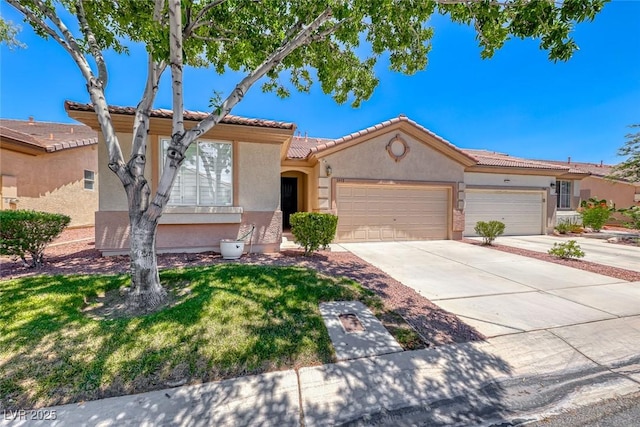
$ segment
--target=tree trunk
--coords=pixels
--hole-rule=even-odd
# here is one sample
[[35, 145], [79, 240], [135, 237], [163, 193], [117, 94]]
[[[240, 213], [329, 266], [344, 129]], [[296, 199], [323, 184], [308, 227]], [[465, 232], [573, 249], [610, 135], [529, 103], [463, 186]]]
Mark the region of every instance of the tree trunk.
[[163, 302], [166, 296], [166, 290], [160, 285], [155, 247], [157, 224], [155, 221], [148, 221], [143, 216], [138, 219], [131, 222], [130, 253], [131, 287], [127, 299], [127, 306], [130, 310], [143, 311], [151, 310]]

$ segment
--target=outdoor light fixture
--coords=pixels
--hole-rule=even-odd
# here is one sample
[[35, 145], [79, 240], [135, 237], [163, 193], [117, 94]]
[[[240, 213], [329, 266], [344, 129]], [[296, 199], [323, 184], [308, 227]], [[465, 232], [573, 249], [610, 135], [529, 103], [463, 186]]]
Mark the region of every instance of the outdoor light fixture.
[[551, 182], [550, 184], [550, 188], [555, 188], [556, 184], [555, 182]]
[[504, 179], [504, 183], [508, 183], [512, 180], [509, 179]]
[[330, 165], [326, 165], [325, 171], [326, 169], [326, 174], [329, 178], [332, 174], [332, 169]]

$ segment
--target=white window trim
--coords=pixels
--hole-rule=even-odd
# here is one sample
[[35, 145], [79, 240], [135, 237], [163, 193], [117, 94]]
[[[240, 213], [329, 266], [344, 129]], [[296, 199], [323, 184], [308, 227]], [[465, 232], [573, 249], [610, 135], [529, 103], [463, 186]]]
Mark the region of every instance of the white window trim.
[[[557, 201], [556, 205], [557, 209], [562, 210], [571, 210], [571, 202], [573, 195], [573, 182], [570, 180], [556, 180], [556, 187]], [[569, 183], [568, 194], [567, 192], [568, 198], [568, 206], [561, 206], [563, 198], [562, 187], [563, 182]]]
[[[230, 205], [201, 205], [197, 203], [200, 196], [200, 185], [199, 180], [196, 180], [196, 205], [171, 204], [167, 203], [167, 208], [185, 208], [189, 209], [208, 208], [225, 208], [234, 206], [234, 192], [235, 184], [234, 179], [235, 175], [234, 166], [234, 145], [232, 141], [215, 140], [205, 139], [198, 139], [192, 142], [192, 144], [205, 143], [214, 143], [229, 144], [231, 148], [230, 153], [232, 169], [231, 170], [231, 184]], [[164, 154], [164, 149], [163, 147], [164, 141], [170, 142], [172, 137], [163, 136], [159, 136], [159, 175], [162, 175], [166, 157]], [[174, 187], [176, 184], [174, 181]]]
[[[84, 170], [83, 171], [83, 186], [84, 190], [89, 191], [95, 191], [95, 186], [96, 182], [95, 177], [95, 171], [86, 169]], [[90, 179], [86, 178], [86, 172], [91, 172], [93, 177], [94, 178]], [[87, 183], [91, 183], [91, 188], [87, 188]]]

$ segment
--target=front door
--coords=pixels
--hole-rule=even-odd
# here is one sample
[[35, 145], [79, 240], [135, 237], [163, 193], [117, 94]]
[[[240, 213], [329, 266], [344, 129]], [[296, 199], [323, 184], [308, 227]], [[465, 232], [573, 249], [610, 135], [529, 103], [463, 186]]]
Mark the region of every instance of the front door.
[[291, 227], [290, 222], [290, 214], [297, 212], [297, 178], [293, 177], [281, 177], [281, 208], [283, 215], [283, 229], [288, 229]]

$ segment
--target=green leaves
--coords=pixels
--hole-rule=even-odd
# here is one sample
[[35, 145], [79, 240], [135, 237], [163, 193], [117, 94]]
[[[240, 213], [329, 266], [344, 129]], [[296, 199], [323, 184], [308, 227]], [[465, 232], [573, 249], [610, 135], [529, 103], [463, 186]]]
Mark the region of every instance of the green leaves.
[[[608, 178], [617, 179], [623, 179], [632, 182], [640, 182], [640, 132], [632, 133], [626, 135], [627, 140], [623, 146], [618, 151], [618, 155], [627, 157], [626, 159], [615, 167], [613, 174]], [[640, 123], [628, 126], [631, 128], [640, 128]]]
[[593, 20], [598, 12], [600, 12], [608, 0], [569, 0], [561, 2], [546, 0], [511, 0], [501, 1], [485, 0], [481, 1], [463, 1], [439, 5], [439, 12], [449, 14], [454, 22], [474, 25], [479, 43], [482, 48], [481, 57], [490, 58], [512, 36], [523, 39], [532, 38], [540, 40], [540, 48], [547, 51], [549, 59], [554, 61], [561, 60], [566, 62], [579, 47], [570, 36], [575, 25], [586, 20]]

